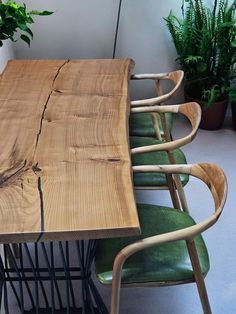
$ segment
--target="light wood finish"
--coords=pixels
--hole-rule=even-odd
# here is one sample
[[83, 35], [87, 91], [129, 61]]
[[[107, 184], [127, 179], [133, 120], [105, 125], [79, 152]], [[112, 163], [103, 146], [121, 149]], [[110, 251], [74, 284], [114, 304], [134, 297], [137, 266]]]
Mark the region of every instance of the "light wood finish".
[[128, 83], [131, 70], [134, 64], [129, 58], [120, 60], [21, 60], [9, 62], [0, 80], [0, 144], [2, 148], [0, 154], [0, 222], [0, 243], [30, 241], [40, 241], [62, 239], [85, 239], [140, 234], [139, 224], [133, 192], [131, 176], [131, 166], [128, 143], [128, 116], [129, 110]]
[[[152, 106], [157, 104], [162, 105], [168, 100], [172, 98], [176, 93], [180, 87], [184, 76], [184, 72], [180, 70], [172, 72], [168, 73], [148, 74], [136, 74], [132, 76], [132, 79], [141, 80], [150, 79], [155, 80], [156, 85], [157, 97], [142, 100], [132, 101], [130, 105], [135, 107], [145, 105]], [[166, 178], [168, 187], [174, 207], [177, 208], [181, 208], [180, 202], [182, 204], [182, 208], [188, 209], [180, 179], [178, 175], [172, 176], [166, 173]], [[171, 137], [166, 122], [164, 113], [162, 112], [159, 113], [161, 120], [161, 125], [164, 132], [163, 139], [161, 135], [160, 128], [158, 121], [156, 113], [151, 111], [145, 111], [150, 113], [154, 129], [158, 140], [163, 140], [171, 143]], [[163, 95], [161, 83], [164, 80], [169, 80], [173, 82], [174, 86], [172, 90], [168, 93]], [[172, 153], [169, 149], [167, 152], [171, 164], [176, 164]], [[139, 187], [136, 189], [146, 189], [146, 187]], [[156, 188], [159, 189], [159, 187]]]
[[[192, 241], [196, 235], [200, 234], [216, 223], [222, 211], [226, 199], [227, 189], [227, 182], [224, 173], [217, 165], [209, 164], [197, 164], [193, 165], [181, 165], [159, 166], [137, 166], [133, 167], [133, 172], [151, 172], [174, 173], [183, 173], [195, 176], [203, 181], [209, 188], [213, 197], [215, 205], [215, 209], [213, 214], [207, 218], [193, 226], [179, 230], [155, 236], [138, 241], [126, 247], [119, 252], [115, 259], [113, 269], [112, 291], [111, 306], [110, 314], [118, 314], [119, 310], [120, 287], [121, 283], [121, 271], [124, 263], [128, 257], [141, 250], [173, 241], [182, 240], [187, 240]], [[210, 314], [211, 312], [208, 300], [207, 295], [203, 293], [204, 287], [198, 287], [200, 291], [201, 300], [203, 304], [203, 309], [205, 314]]]
[[172, 90], [164, 95], [160, 94], [156, 97], [145, 99], [139, 100], [135, 100], [131, 101], [131, 106], [147, 106], [145, 105], [151, 106], [163, 103], [170, 99], [175, 95], [179, 88], [182, 82], [184, 76], [184, 72], [181, 70], [177, 70], [179, 71], [168, 72], [170, 73], [149, 74], [135, 74], [131, 76], [131, 79], [136, 80], [143, 80], [150, 79], [155, 81], [157, 86], [160, 82], [162, 80], [168, 80], [173, 82], [174, 86]]
[[132, 154], [144, 153], [158, 151], [164, 151], [162, 150], [170, 151], [185, 145], [191, 142], [195, 138], [199, 125], [201, 118], [201, 109], [198, 103], [192, 103], [186, 103], [181, 105], [159, 106], [152, 106], [152, 108], [146, 107], [132, 108], [131, 113], [155, 112], [162, 113], [180, 113], [184, 115], [190, 122], [192, 128], [190, 133], [182, 138], [179, 139], [161, 143], [156, 145], [152, 145], [134, 148], [130, 150]]
[[[192, 265], [194, 271], [196, 283], [199, 291], [199, 293], [205, 313], [211, 313], [210, 307], [207, 294], [203, 276], [200, 267], [199, 259], [196, 253], [196, 249], [194, 241], [186, 240], [188, 251], [191, 259]], [[174, 208], [181, 209], [186, 212], [189, 212], [189, 209], [183, 187], [180, 178], [179, 174], [174, 174], [172, 175], [167, 173], [166, 176], [167, 184], [172, 201]], [[162, 137], [160, 131], [160, 127], [158, 123], [157, 116], [155, 112], [151, 112], [152, 121], [155, 131], [157, 139], [167, 141], [168, 143], [172, 143], [172, 137], [168, 128], [166, 118], [163, 112], [159, 112], [161, 125], [164, 132], [164, 136]], [[162, 98], [164, 98], [160, 79], [156, 79], [156, 88], [157, 94], [159, 98], [159, 105], [165, 104], [160, 102], [167, 100]], [[169, 158], [170, 164], [176, 164], [175, 155], [174, 157], [173, 151], [170, 149], [166, 150]], [[177, 75], [174, 75], [174, 83], [178, 85], [179, 80]], [[200, 119], [201, 113], [197, 112], [199, 121]], [[143, 187], [139, 187], [139, 189], [143, 189]], [[157, 75], [160, 77], [163, 75]]]
[[[201, 300], [203, 308], [206, 313], [211, 313], [210, 306], [205, 285], [203, 276], [201, 271], [199, 259], [197, 254], [195, 245], [194, 241], [187, 239], [186, 242], [189, 254], [194, 272], [196, 282]], [[182, 209], [184, 211], [189, 213], [189, 209], [184, 191], [180, 178], [179, 174], [174, 174], [172, 175], [167, 173], [166, 176], [167, 184], [174, 208]], [[183, 139], [179, 141], [179, 145], [174, 148], [179, 147], [190, 142], [195, 137], [200, 121], [201, 116], [201, 112], [200, 107], [194, 109], [194, 106], [188, 106], [188, 104], [184, 104], [175, 112], [180, 112], [187, 116], [191, 123], [193, 131], [193, 136], [190, 135], [187, 140]], [[163, 106], [159, 112], [161, 120], [161, 124], [164, 131], [164, 139], [168, 142], [164, 145], [166, 145], [166, 149], [170, 163], [171, 164], [177, 164], [171, 147], [176, 141], [172, 140], [166, 121], [164, 113], [165, 108], [168, 108], [168, 106]], [[154, 127], [158, 125], [158, 122], [155, 114], [152, 113]], [[162, 93], [161, 87], [158, 81], [157, 88], [157, 92], [160, 96]], [[137, 112], [142, 111], [141, 107], [132, 109]], [[145, 111], [147, 112], [151, 109], [146, 107]], [[161, 139], [159, 133], [156, 138]], [[141, 189], [143, 187], [138, 187]], [[145, 149], [145, 147], [141, 149]]]
[[[153, 145], [131, 149], [131, 154], [141, 153], [164, 150], [167, 151], [168, 157], [170, 161], [170, 164], [176, 164], [175, 160], [173, 156], [172, 150], [176, 149], [189, 143], [195, 138], [200, 123], [201, 117], [201, 111], [200, 106], [196, 103], [186, 103], [181, 105], [159, 106], [131, 108], [131, 113], [153, 112], [156, 113], [163, 114], [167, 112], [178, 113], [182, 114], [189, 120], [192, 129], [190, 133], [186, 136], [180, 139], [175, 140], [171, 140], [169, 132], [165, 129], [164, 130], [165, 134], [167, 138], [167, 141], [157, 145]], [[173, 204], [174, 207], [180, 209], [182, 207], [185, 211], [189, 211], [188, 210], [186, 199], [184, 194], [182, 185], [180, 180], [179, 175], [174, 175], [174, 181], [171, 174], [166, 174], [167, 183]], [[136, 187], [134, 188], [143, 190], [147, 189], [166, 189], [167, 187]], [[159, 136], [157, 140], [162, 140]], [[176, 187], [178, 192], [176, 192]]]

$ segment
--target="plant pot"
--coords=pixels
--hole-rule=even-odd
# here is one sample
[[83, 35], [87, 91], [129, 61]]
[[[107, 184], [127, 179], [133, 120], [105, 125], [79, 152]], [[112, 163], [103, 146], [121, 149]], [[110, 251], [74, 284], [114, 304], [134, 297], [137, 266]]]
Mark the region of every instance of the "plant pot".
[[236, 102], [232, 102], [231, 104], [232, 114], [232, 122], [233, 128], [236, 132]]
[[[223, 124], [225, 117], [227, 106], [228, 101], [227, 98], [224, 99], [220, 101], [213, 103], [211, 107], [206, 110], [202, 109], [204, 108], [204, 102], [199, 100], [199, 99], [192, 97], [185, 91], [185, 100], [188, 102], [198, 102], [201, 107], [202, 111], [202, 115], [200, 125], [199, 127], [202, 129], [209, 130], [216, 130], [221, 128]], [[236, 112], [236, 107], [235, 110]]]

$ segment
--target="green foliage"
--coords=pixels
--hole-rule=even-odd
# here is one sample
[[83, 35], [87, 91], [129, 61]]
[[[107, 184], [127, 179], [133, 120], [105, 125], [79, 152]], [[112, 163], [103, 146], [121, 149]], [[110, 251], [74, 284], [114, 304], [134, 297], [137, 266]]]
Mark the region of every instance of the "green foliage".
[[[38, 11], [34, 10], [29, 12], [27, 12], [25, 4], [18, 4], [13, 1], [9, 0], [5, 3], [0, 2], [0, 46], [4, 45], [3, 44], [3, 40], [9, 39], [16, 42], [19, 38], [25, 42], [30, 46], [30, 43], [33, 38], [33, 33], [28, 25], [35, 23], [32, 16], [37, 15], [43, 16], [52, 14], [54, 12], [44, 11]], [[16, 32], [19, 37], [16, 37]]]
[[214, 0], [212, 7], [206, 7], [201, 0], [183, 0], [182, 11], [182, 19], [178, 19], [171, 11], [165, 20], [178, 54], [178, 61], [185, 74], [185, 82], [186, 86], [193, 84], [197, 84], [201, 92], [202, 99], [206, 101], [208, 107], [215, 101], [229, 94], [231, 81], [235, 74], [236, 52], [236, 21], [235, 16], [236, 4], [236, 0], [229, 5], [228, 0]]

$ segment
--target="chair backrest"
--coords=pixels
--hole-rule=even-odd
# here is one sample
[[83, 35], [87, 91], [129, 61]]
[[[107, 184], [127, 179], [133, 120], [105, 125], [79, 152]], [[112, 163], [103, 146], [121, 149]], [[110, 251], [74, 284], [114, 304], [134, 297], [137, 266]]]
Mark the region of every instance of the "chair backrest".
[[186, 136], [180, 139], [175, 140], [168, 142], [164, 142], [157, 145], [151, 145], [143, 147], [139, 147], [131, 149], [131, 154], [143, 153], [147, 152], [160, 151], [164, 150], [171, 151], [188, 143], [192, 141], [195, 137], [200, 123], [201, 117], [201, 108], [197, 103], [191, 102], [192, 103], [187, 103], [179, 105], [159, 106], [145, 107], [131, 108], [131, 113], [153, 112], [164, 113], [170, 112], [171, 113], [181, 113], [190, 121], [192, 129], [190, 133]]
[[159, 89], [158, 85], [159, 85], [161, 80], [168, 80], [173, 81], [174, 85], [171, 91], [167, 93], [162, 95], [159, 92], [157, 97], [147, 98], [149, 99], [135, 100], [131, 101], [130, 103], [132, 107], [138, 106], [155, 105], [160, 104], [172, 98], [178, 90], [179, 89], [182, 82], [184, 76], [184, 72], [181, 70], [177, 70], [179, 71], [168, 72], [170, 73], [149, 74], [135, 74], [131, 76], [131, 80], [151, 79], [156, 81], [157, 89]]
[[110, 314], [118, 314], [119, 310], [119, 302], [121, 279], [121, 272], [124, 263], [128, 257], [141, 250], [173, 241], [182, 240], [186, 240], [194, 238], [197, 235], [201, 233], [213, 225], [218, 219], [223, 209], [225, 203], [227, 192], [227, 181], [223, 171], [219, 166], [213, 164], [201, 163], [203, 164], [185, 165], [155, 166], [133, 166], [133, 172], [150, 172], [173, 173], [182, 173], [192, 175], [202, 180], [209, 188], [214, 199], [215, 207], [214, 213], [206, 219], [199, 223], [190, 227], [146, 238], [129, 245], [122, 249], [117, 255], [114, 262], [113, 271], [112, 289], [111, 308]]
[[134, 172], [149, 172], [168, 173], [172, 174], [176, 173], [181, 174], [187, 174], [195, 177], [200, 179], [207, 185], [210, 190], [214, 200], [215, 206], [215, 212], [214, 217], [212, 216], [213, 221], [219, 218], [225, 202], [227, 193], [227, 180], [223, 171], [219, 166], [215, 164], [205, 163], [198, 163], [200, 164], [178, 165], [163, 165], [155, 166], [151, 165], [143, 166], [133, 166], [132, 168]]

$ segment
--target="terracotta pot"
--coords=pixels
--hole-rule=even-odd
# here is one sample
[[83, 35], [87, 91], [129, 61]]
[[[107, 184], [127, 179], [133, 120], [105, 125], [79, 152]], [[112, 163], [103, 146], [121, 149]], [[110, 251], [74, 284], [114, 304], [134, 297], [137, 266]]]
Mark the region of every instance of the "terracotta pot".
[[234, 101], [231, 105], [232, 113], [232, 120], [233, 128], [236, 132], [236, 104]]
[[206, 110], [203, 110], [204, 104], [204, 102], [203, 102], [198, 99], [192, 97], [185, 92], [185, 100], [188, 102], [197, 102], [201, 106], [202, 112], [202, 116], [199, 128], [207, 130], [216, 130], [221, 128], [223, 124], [225, 117], [228, 102], [226, 98], [220, 101], [215, 102], [211, 107]]

